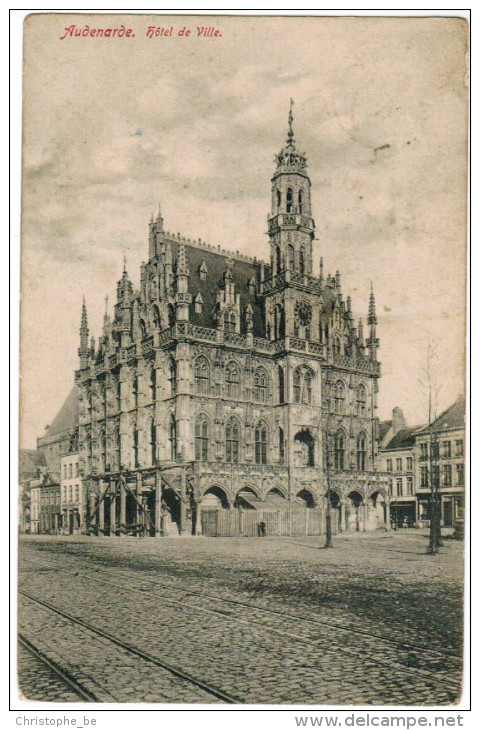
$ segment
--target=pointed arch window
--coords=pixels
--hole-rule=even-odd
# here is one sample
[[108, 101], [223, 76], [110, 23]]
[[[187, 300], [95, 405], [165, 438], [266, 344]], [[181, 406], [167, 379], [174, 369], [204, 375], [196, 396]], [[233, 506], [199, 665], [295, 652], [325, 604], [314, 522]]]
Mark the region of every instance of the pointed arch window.
[[304, 379], [303, 396], [302, 400], [303, 404], [311, 405], [312, 399], [312, 390], [313, 374], [308, 370], [304, 370]]
[[279, 428], [279, 433], [278, 431], [279, 441], [279, 463], [282, 464], [284, 463], [285, 451], [284, 431], [280, 426]]
[[360, 384], [357, 389], [357, 415], [362, 416], [366, 416], [366, 404], [367, 396], [365, 386], [362, 384]]
[[224, 315], [224, 333], [234, 333], [236, 330], [236, 316], [233, 310], [227, 310]]
[[268, 389], [268, 377], [266, 372], [264, 368], [260, 367], [255, 371], [254, 376], [254, 381], [253, 398], [255, 402], [260, 403], [266, 403], [267, 399]]
[[294, 402], [309, 405], [312, 403], [312, 393], [313, 375], [311, 371], [305, 368], [299, 367], [295, 369], [293, 376], [293, 380]]
[[175, 360], [172, 358], [170, 358], [169, 365], [169, 372], [170, 394], [171, 396], [175, 395], [177, 390], [177, 368]]
[[114, 468], [120, 471], [121, 465], [121, 445], [119, 429], [120, 428], [116, 427], [113, 433], [114, 458]]
[[168, 308], [168, 319], [169, 327], [172, 327], [175, 323], [175, 309], [173, 305], [169, 303]]
[[226, 427], [226, 459], [227, 463], [238, 463], [239, 459], [239, 436], [240, 430], [238, 421], [235, 417], [231, 417], [227, 422]]
[[160, 313], [158, 307], [154, 304], [153, 311], [153, 317], [152, 315], [154, 329], [158, 331], [161, 327], [161, 322]]
[[139, 403], [139, 387], [138, 378], [136, 375], [133, 380], [132, 390], [133, 394], [134, 407], [137, 408]]
[[345, 394], [345, 387], [342, 381], [339, 380], [335, 385], [334, 402], [334, 409], [335, 413], [340, 414], [344, 414]]
[[256, 464], [263, 465], [267, 464], [268, 436], [268, 432], [265, 423], [259, 422], [255, 429], [255, 460]]
[[299, 270], [301, 274], [305, 274], [305, 250], [303, 247], [300, 249], [299, 256]]
[[277, 245], [275, 250], [276, 258], [276, 272], [278, 273], [280, 272], [282, 267], [281, 264], [281, 250], [279, 246]]
[[195, 390], [198, 395], [208, 395], [210, 391], [210, 367], [207, 359], [203, 356], [199, 356], [196, 360], [194, 369], [195, 381]]
[[288, 213], [292, 213], [293, 211], [293, 189], [289, 187], [286, 192], [286, 212]]
[[227, 363], [225, 370], [225, 377], [226, 393], [227, 397], [236, 398], [240, 397], [240, 380], [239, 367], [235, 362], [231, 361]]
[[301, 385], [302, 381], [301, 374], [301, 370], [302, 369], [298, 368], [294, 371], [293, 378], [294, 403], [301, 403]]
[[208, 421], [205, 415], [201, 414], [196, 418], [195, 429], [195, 455], [196, 461], [208, 461], [209, 442], [208, 425]]
[[365, 471], [366, 465], [366, 437], [364, 433], [361, 433], [357, 439], [357, 469], [360, 471]]
[[157, 437], [157, 431], [156, 426], [152, 422], [150, 430], [150, 446], [151, 464], [154, 465], [157, 463], [157, 453], [156, 449]]
[[304, 210], [304, 193], [303, 189], [300, 189], [298, 195], [298, 205], [299, 213], [303, 214]]
[[294, 271], [295, 269], [295, 250], [293, 245], [289, 244], [287, 248], [288, 258], [288, 267], [290, 271]]
[[345, 459], [345, 437], [343, 431], [339, 431], [335, 434], [334, 441], [334, 465], [335, 469], [344, 469]]
[[170, 448], [171, 456], [171, 460], [174, 461], [176, 460], [177, 450], [177, 428], [175, 416], [172, 413], [170, 419], [169, 432]]
[[156, 371], [153, 367], [150, 373], [150, 392], [151, 402], [155, 404], [156, 398]]
[[285, 402], [285, 380], [284, 371], [282, 367], [278, 365], [278, 385], [279, 389], [278, 391], [279, 403], [282, 404]]
[[119, 378], [116, 381], [115, 395], [116, 401], [116, 410], [120, 410], [121, 408], [121, 390], [122, 390], [121, 386], [121, 382]]
[[100, 469], [105, 471], [106, 465], [106, 435], [105, 430], [103, 426], [100, 432], [99, 443], [100, 450], [99, 448], [100, 454]]
[[140, 335], [142, 340], [146, 338], [146, 333], [147, 335], [146, 329], [146, 325], [144, 320], [142, 319], [141, 318], [139, 322], [140, 330]]
[[277, 208], [279, 209], [281, 206], [281, 192], [282, 191], [278, 190], [276, 192], [276, 200]]
[[133, 433], [133, 449], [134, 463], [134, 467], [137, 468], [140, 466], [139, 457], [139, 433], [138, 429], [135, 429]]

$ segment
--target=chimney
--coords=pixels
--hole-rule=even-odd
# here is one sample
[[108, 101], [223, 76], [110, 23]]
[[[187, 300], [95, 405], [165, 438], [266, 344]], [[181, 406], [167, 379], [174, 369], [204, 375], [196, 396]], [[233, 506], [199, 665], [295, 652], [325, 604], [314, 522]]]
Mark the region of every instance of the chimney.
[[401, 429], [406, 427], [406, 421], [402, 409], [396, 406], [392, 411], [392, 423], [393, 433], [395, 434]]

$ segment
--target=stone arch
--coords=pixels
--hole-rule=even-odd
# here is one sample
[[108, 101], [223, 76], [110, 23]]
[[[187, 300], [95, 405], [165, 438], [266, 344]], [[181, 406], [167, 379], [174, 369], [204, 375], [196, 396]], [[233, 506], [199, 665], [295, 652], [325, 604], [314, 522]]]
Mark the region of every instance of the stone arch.
[[369, 491], [367, 502], [367, 517], [369, 529], [374, 529], [382, 527], [387, 523], [387, 505], [388, 499], [383, 489], [379, 488], [374, 488]]
[[227, 494], [223, 488], [217, 485], [213, 485], [204, 490], [202, 494], [202, 509], [229, 509], [229, 500]]
[[267, 490], [265, 497], [266, 495], [267, 499], [269, 495], [275, 496], [279, 497], [283, 499], [286, 499], [286, 495], [283, 489], [282, 489], [278, 486], [274, 486]]
[[248, 509], [252, 509], [251, 505], [242, 498], [241, 493], [243, 492], [247, 492], [251, 494], [258, 499], [259, 495], [258, 491], [254, 488], [250, 486], [241, 487], [237, 492], [235, 496], [234, 505], [236, 508], [240, 507]]
[[296, 445], [294, 456], [294, 466], [305, 466], [313, 467], [315, 462], [314, 445], [314, 439], [309, 429], [307, 428], [303, 428], [294, 435], [294, 443]]
[[316, 500], [313, 492], [307, 489], [303, 489], [296, 493], [296, 501], [305, 504], [307, 508], [312, 508], [316, 506]]
[[348, 492], [345, 503], [345, 519], [347, 530], [361, 531], [361, 523], [363, 515], [361, 513], [365, 505], [364, 496], [359, 490], [353, 489]]

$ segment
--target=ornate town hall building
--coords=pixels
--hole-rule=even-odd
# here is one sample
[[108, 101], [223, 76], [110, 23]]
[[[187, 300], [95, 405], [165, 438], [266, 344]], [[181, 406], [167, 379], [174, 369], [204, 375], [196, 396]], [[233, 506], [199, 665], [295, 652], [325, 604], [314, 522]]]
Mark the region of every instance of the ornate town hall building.
[[276, 168], [271, 183], [271, 209], [268, 219], [271, 258], [268, 263], [165, 232], [161, 214], [150, 221], [148, 261], [141, 266], [140, 289], [135, 290], [125, 269], [118, 284], [113, 319], [106, 312], [102, 335], [97, 342], [89, 337], [85, 303], [82, 312], [77, 383], [80, 387], [79, 446], [80, 469], [86, 493], [83, 522], [87, 530], [107, 534], [257, 534], [258, 525], [265, 522], [267, 534], [321, 533], [329, 493], [336, 529], [370, 529], [389, 524], [387, 479], [375, 471], [378, 441], [376, 405], [380, 365], [377, 360], [376, 312], [373, 290], [368, 307], [368, 338], [364, 339], [362, 319], [355, 326], [349, 297], [343, 299], [339, 275], [324, 277], [322, 260], [317, 276], [312, 269], [312, 249], [315, 227], [311, 207], [311, 186], [305, 156], [296, 146], [290, 110], [287, 142], [276, 158]]

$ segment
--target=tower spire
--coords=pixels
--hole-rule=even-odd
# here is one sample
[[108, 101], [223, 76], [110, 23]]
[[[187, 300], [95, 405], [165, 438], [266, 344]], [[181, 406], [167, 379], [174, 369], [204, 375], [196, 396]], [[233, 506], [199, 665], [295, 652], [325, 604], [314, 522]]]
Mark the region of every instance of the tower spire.
[[376, 327], [377, 321], [375, 299], [373, 288], [373, 284], [371, 281], [371, 289], [369, 301], [369, 306], [367, 322], [369, 326], [369, 337], [366, 344], [369, 350], [371, 362], [375, 362], [377, 358], [377, 349], [379, 345], [379, 341], [376, 335]]
[[369, 303], [368, 317], [367, 321], [369, 325], [373, 324], [377, 324], [376, 309], [374, 292], [373, 288], [373, 284], [371, 281], [371, 290], [370, 294]]
[[80, 367], [83, 368], [87, 367], [88, 363], [89, 348], [88, 345], [88, 337], [89, 333], [87, 313], [85, 299], [83, 295], [81, 316], [80, 335], [80, 346], [78, 350], [78, 354], [80, 359]]
[[294, 147], [294, 141], [293, 120], [293, 107], [294, 103], [293, 98], [290, 98], [290, 106], [288, 120], [287, 146]]

